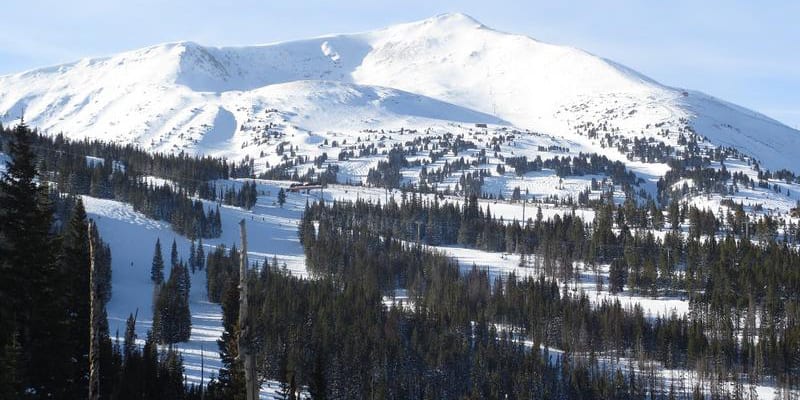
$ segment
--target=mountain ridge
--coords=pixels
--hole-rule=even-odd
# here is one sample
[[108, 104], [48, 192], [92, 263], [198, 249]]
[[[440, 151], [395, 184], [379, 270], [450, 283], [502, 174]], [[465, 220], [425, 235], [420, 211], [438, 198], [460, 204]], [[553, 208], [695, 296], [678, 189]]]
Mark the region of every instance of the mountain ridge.
[[[610, 125], [624, 135], [654, 137], [666, 130], [673, 133], [688, 125], [717, 145], [732, 146], [762, 161], [767, 167], [800, 170], [800, 162], [784, 149], [800, 146], [800, 133], [768, 116], [702, 93], [664, 85], [631, 68], [576, 48], [545, 43], [527, 36], [497, 31], [462, 13], [449, 13], [367, 32], [325, 35], [314, 38], [249, 46], [204, 46], [192, 41], [169, 42], [104, 57], [91, 58], [0, 77], [0, 122], [10, 122], [25, 109], [27, 119], [47, 132], [135, 143], [154, 150], [208, 152], [185, 139], [213, 131], [214, 118], [192, 110], [253, 108], [255, 103], [244, 104], [234, 99], [251, 98], [263, 88], [298, 81], [342, 82], [341, 91], [350, 85], [390, 88], [439, 102], [427, 102], [431, 106], [492, 116], [486, 122], [499, 122], [570, 139], [576, 136], [576, 126], [588, 122]], [[374, 128], [398, 128], [391, 124], [404, 120], [412, 129], [451, 122], [441, 109], [424, 113], [438, 118], [424, 118], [381, 109], [377, 102], [368, 113], [384, 115], [384, 119], [358, 123], [338, 123], [330, 116], [319, 116], [333, 123], [327, 129], [355, 131]], [[313, 114], [289, 121], [302, 130], [320, 129]], [[236, 114], [231, 144], [246, 121]], [[366, 112], [362, 105], [349, 105], [348, 113]], [[314, 91], [303, 94], [305, 99], [320, 98]], [[268, 104], [272, 99], [261, 97], [253, 102]], [[304, 111], [288, 103], [296, 115]], [[234, 145], [225, 154], [236, 157]], [[350, 98], [333, 93], [325, 91], [334, 98]], [[326, 109], [312, 107], [316, 113], [326, 113]], [[300, 85], [303, 90], [312, 90], [314, 85]]]

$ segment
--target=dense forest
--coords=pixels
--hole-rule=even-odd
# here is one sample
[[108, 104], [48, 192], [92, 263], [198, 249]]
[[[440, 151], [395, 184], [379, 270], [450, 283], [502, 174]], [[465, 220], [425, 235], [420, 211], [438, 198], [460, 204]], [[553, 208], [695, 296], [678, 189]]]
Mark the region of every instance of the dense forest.
[[[258, 313], [252, 317], [256, 326], [254, 341], [258, 347], [259, 377], [281, 381], [283, 396], [293, 398], [302, 390], [314, 398], [495, 398], [625, 398], [644, 397], [646, 386], [638, 383], [636, 374], [599, 365], [563, 352], [554, 363], [547, 362], [547, 352], [533, 351], [510, 333], [498, 331], [488, 318], [483, 290], [489, 288], [478, 282], [487, 278], [480, 271], [463, 277], [455, 265], [445, 257], [401, 244], [395, 240], [383, 241], [367, 234], [359, 237], [346, 234], [340, 237], [349, 246], [323, 249], [323, 244], [310, 237], [304, 237], [307, 253], [320, 252], [322, 257], [340, 252], [359, 256], [359, 260], [345, 264], [334, 261], [313, 268], [326, 270], [334, 262], [339, 268], [310, 280], [293, 277], [275, 262], [261, 265], [249, 280]], [[221, 247], [209, 259], [209, 294], [218, 293], [223, 308], [225, 333], [219, 343], [224, 365], [219, 379], [210, 385], [207, 395], [228, 398], [242, 394], [242, 368], [236, 357], [238, 334], [238, 276], [235, 251], [227, 254]], [[412, 266], [416, 266], [420, 285], [428, 288], [415, 294], [411, 308], [398, 304], [387, 309], [382, 302], [382, 276], [393, 280]], [[531, 285], [544, 297], [560, 299], [559, 288], [543, 282]], [[397, 257], [393, 271], [382, 268], [379, 263]], [[450, 296], [445, 304], [439, 301]]]
[[[274, 261], [255, 268], [248, 280], [259, 313], [252, 317], [258, 327], [255, 339], [259, 352], [261, 378], [280, 381], [287, 399], [302, 389], [315, 398], [590, 398], [645, 398], [702, 397], [705, 389], [715, 398], [744, 398], [760, 380], [776, 376], [779, 388], [796, 388], [798, 331], [796, 324], [795, 274], [766, 297], [749, 295], [745, 305], [740, 296], [722, 296], [731, 289], [712, 286], [712, 279], [732, 279], [707, 261], [697, 264], [709, 267], [695, 274], [709, 274], [703, 290], [693, 295], [691, 314], [647, 317], [639, 306], [628, 308], [609, 300], [593, 305], [585, 295], [572, 292], [542, 272], [526, 277], [496, 277], [474, 267], [465, 271], [450, 259], [421, 245], [429, 238], [413, 218], [426, 207], [413, 201], [383, 206], [363, 202], [309, 203], [299, 230], [312, 280], [294, 278]], [[220, 247], [208, 257], [208, 291], [211, 301], [222, 303], [226, 332], [220, 345], [226, 367], [212, 387], [221, 399], [241, 391], [241, 365], [236, 362], [239, 257], [236, 250]], [[450, 231], [436, 240], [453, 241], [470, 247], [480, 246], [484, 223], [497, 230], [496, 221], [478, 209], [474, 199], [463, 207], [448, 208], [427, 224]], [[521, 229], [519, 243], [591, 242], [595, 228], [571, 216], [547, 221], [538, 216]], [[782, 273], [789, 273], [795, 255], [784, 246], [748, 247], [730, 239], [720, 245], [708, 240], [702, 251], [726, 260], [728, 251], [761, 251], [761, 257], [786, 258]], [[694, 371], [694, 380], [681, 379], [668, 384], [656, 371], [665, 367]], [[476, 236], [460, 235], [443, 214], [455, 219], [475, 221]], [[591, 255], [591, 247], [570, 246], [570, 261]], [[557, 266], [565, 254], [544, 252], [536, 257]], [[393, 298], [397, 288], [409, 293], [406, 301]], [[770, 316], [769, 321], [756, 322], [755, 309]], [[612, 257], [616, 265], [625, 262], [607, 252], [596, 258]], [[775, 293], [783, 293], [780, 307], [776, 302]], [[754, 277], [756, 271], [736, 271]], [[622, 240], [612, 233], [609, 240]]]
[[[659, 361], [663, 366], [694, 370], [710, 384], [738, 380], [739, 374], [746, 374], [751, 383], [765, 377], [776, 377], [782, 387], [798, 387], [794, 377], [800, 367], [800, 330], [797, 326], [800, 254], [792, 247], [774, 242], [757, 245], [748, 240], [739, 240], [731, 233], [719, 242], [712, 236], [696, 234], [684, 239], [668, 232], [664, 240], [628, 228], [623, 207], [615, 220], [611, 206], [599, 211], [595, 224], [587, 224], [571, 215], [545, 220], [539, 214], [524, 224], [493, 219], [489, 211], [480, 209], [474, 196], [461, 207], [448, 203], [425, 203], [412, 196], [410, 200], [383, 206], [363, 201], [308, 205], [299, 233], [306, 250], [307, 267], [314, 275], [337, 286], [346, 285], [349, 272], [384, 295], [397, 288], [406, 289], [413, 305], [431, 313], [467, 292], [482, 295], [454, 305], [445, 315], [464, 314], [468, 322], [483, 320], [504, 326], [513, 325], [534, 342], [591, 357], [612, 355]], [[646, 295], [678, 295], [690, 298], [690, 314], [645, 318], [639, 309], [626, 310], [611, 302], [590, 307], [588, 299], [566, 291], [579, 263], [588, 268], [597, 263], [611, 263], [610, 286], [611, 291], [630, 290]], [[443, 259], [436, 268], [426, 268], [437, 257], [412, 243], [457, 244], [494, 251], [522, 252], [534, 260], [523, 265], [536, 278], [492, 280], [485, 271], [473, 270], [460, 277], [457, 267]], [[688, 218], [698, 232], [720, 226], [696, 216]], [[452, 282], [431, 282], [430, 272], [449, 269]], [[699, 211], [685, 206], [688, 215], [699, 215]], [[562, 287], [544, 276], [559, 278]], [[628, 216], [646, 215], [646, 208]], [[516, 288], [524, 288], [525, 295], [515, 295]], [[531, 293], [549, 293], [551, 300]], [[679, 225], [679, 214], [669, 220]], [[476, 309], [484, 310], [477, 316], [469, 312]]]

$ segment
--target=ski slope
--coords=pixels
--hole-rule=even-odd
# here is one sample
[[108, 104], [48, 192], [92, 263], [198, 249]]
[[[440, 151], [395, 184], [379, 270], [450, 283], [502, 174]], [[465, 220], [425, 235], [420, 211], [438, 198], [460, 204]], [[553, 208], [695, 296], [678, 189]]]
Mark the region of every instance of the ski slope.
[[[124, 335], [127, 317], [137, 312], [137, 343], [143, 344], [147, 332], [152, 326], [153, 284], [150, 279], [150, 270], [155, 243], [160, 237], [164, 259], [168, 260], [172, 239], [176, 241], [179, 254], [184, 260], [188, 258], [190, 243], [188, 239], [173, 232], [168, 224], [151, 220], [136, 211], [129, 205], [120, 202], [83, 196], [88, 216], [96, 222], [102, 239], [112, 248], [112, 297], [107, 307], [110, 334], [114, 337], [116, 333]], [[296, 197], [281, 208], [272, 204], [278, 189], [259, 198], [259, 203], [253, 212], [231, 207], [222, 207], [223, 237], [204, 241], [206, 255], [218, 244], [240, 246], [238, 222], [245, 218], [250, 239], [248, 245], [249, 261], [262, 263], [275, 257], [294, 274], [305, 276], [303, 251], [297, 238], [297, 222], [305, 204], [304, 200]], [[192, 317], [192, 329], [190, 341], [174, 346], [183, 354], [186, 380], [192, 384], [208, 383], [211, 377], [216, 376], [221, 365], [217, 343], [222, 333], [222, 311], [219, 305], [210, 303], [207, 298], [205, 269], [191, 275], [190, 306]], [[264, 396], [274, 393], [269, 384], [265, 384]], [[260, 189], [270, 190], [263, 185]]]

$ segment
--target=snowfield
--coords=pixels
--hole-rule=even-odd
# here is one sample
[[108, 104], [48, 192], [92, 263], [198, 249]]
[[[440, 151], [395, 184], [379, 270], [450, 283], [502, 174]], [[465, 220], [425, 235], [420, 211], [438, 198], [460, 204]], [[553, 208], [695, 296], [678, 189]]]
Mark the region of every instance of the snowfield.
[[278, 143], [264, 140], [269, 135], [295, 136], [337, 131], [354, 135], [365, 129], [426, 128], [453, 122], [511, 125], [572, 140], [577, 139], [576, 126], [586, 122], [606, 123], [624, 135], [654, 137], [667, 129], [671, 140], [686, 123], [717, 145], [732, 146], [758, 159], [771, 169], [800, 169], [800, 161], [791, 150], [800, 147], [800, 133], [768, 117], [698, 92], [666, 87], [627, 67], [574, 48], [543, 43], [527, 37], [496, 31], [463, 14], [448, 14], [365, 33], [332, 35], [304, 40], [245, 47], [210, 47], [191, 42], [167, 43], [100, 58], [94, 58], [0, 77], [0, 122], [7, 123], [18, 118], [24, 108], [27, 121], [51, 134], [62, 132], [73, 138], [92, 138], [136, 144], [148, 149], [222, 155], [238, 159], [246, 155], [255, 156]]

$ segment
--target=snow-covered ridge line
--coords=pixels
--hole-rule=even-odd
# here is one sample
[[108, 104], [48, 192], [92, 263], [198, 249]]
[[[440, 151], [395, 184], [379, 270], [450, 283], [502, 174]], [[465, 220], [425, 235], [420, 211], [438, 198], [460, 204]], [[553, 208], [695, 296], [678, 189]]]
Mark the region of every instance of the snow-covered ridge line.
[[25, 110], [26, 120], [48, 132], [138, 144], [148, 149], [222, 155], [238, 159], [272, 148], [253, 140], [255, 134], [268, 131], [296, 137], [309, 136], [305, 143], [313, 146], [313, 136], [332, 130], [355, 136], [364, 129], [426, 128], [455, 122], [478, 123], [505, 123], [574, 140], [576, 123], [608, 121], [625, 136], [654, 135], [660, 128], [674, 130], [686, 123], [716, 144], [732, 146], [762, 161], [767, 168], [800, 170], [800, 162], [790, 150], [800, 147], [800, 132], [760, 114], [698, 92], [669, 87], [617, 63], [574, 48], [543, 43], [525, 36], [498, 32], [463, 14], [445, 14], [430, 18], [363, 33], [328, 35], [309, 39], [253, 46], [211, 47], [188, 41], [162, 44], [104, 57], [94, 58], [0, 77], [0, 123], [10, 123]]

